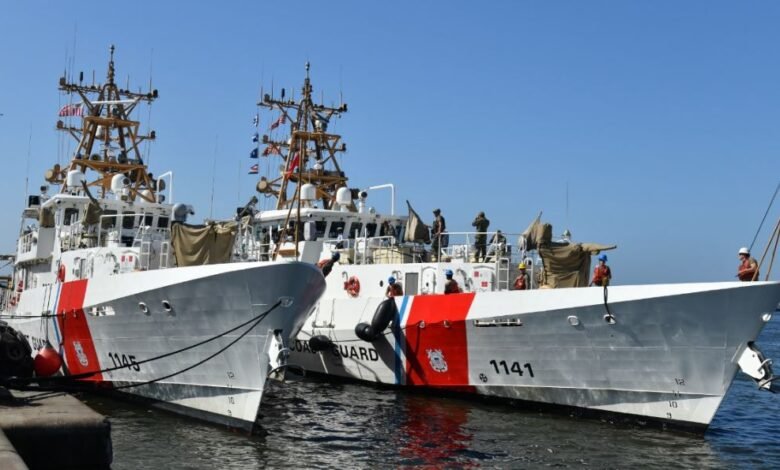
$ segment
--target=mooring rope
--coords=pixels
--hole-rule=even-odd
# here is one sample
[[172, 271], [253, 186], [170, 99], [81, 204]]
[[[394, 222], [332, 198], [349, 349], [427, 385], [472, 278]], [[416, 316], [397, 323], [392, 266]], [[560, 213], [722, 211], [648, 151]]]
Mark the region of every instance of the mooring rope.
[[[228, 349], [244, 337], [262, 322], [270, 313], [281, 305], [281, 299], [266, 311], [228, 330], [207, 339], [185, 347], [136, 362], [135, 366], [159, 360], [193, 349], [214, 341], [249, 325], [247, 329], [232, 341], [214, 353], [192, 365], [168, 375], [142, 382], [135, 382], [112, 388], [116, 390], [131, 388], [158, 382], [186, 372], [207, 362]], [[32, 388], [24, 386], [31, 383], [51, 383], [62, 382], [69, 383], [99, 374], [110, 372], [131, 367], [130, 365], [122, 365], [76, 374], [51, 377], [14, 378], [6, 380], [3, 385], [9, 388], [42, 390], [40, 386]], [[37, 398], [36, 397], [28, 397], [28, 400]]]

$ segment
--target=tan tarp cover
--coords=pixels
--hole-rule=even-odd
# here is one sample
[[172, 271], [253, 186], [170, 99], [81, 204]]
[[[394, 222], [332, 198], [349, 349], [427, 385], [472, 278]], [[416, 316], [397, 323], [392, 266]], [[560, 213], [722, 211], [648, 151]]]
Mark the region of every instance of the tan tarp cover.
[[615, 245], [610, 246], [591, 243], [580, 243], [566, 244], [552, 243], [537, 249], [542, 258], [544, 269], [542, 276], [542, 284], [552, 288], [569, 287], [583, 287], [588, 285], [591, 265], [591, 255], [606, 250], [615, 249]]
[[55, 225], [55, 220], [53, 210], [50, 208], [41, 208], [39, 212], [39, 224], [41, 228], [53, 228]]
[[560, 243], [552, 241], [552, 226], [547, 223], [542, 223], [539, 215], [521, 235], [526, 238], [526, 249], [531, 250], [536, 249], [541, 257], [544, 267], [541, 277], [541, 285], [553, 288], [588, 286], [589, 281], [591, 262], [591, 256], [603, 251], [615, 249], [617, 245], [605, 245], [594, 243]]
[[100, 220], [100, 215], [102, 214], [102, 210], [98, 204], [92, 201], [88, 203], [83, 220], [83, 225], [86, 226], [97, 224]]
[[429, 243], [431, 242], [430, 235], [430, 229], [428, 225], [424, 224], [419, 216], [413, 209], [408, 200], [407, 201], [409, 216], [407, 220], [406, 225], [404, 240], [408, 242]]
[[238, 226], [236, 222], [223, 222], [221, 223], [213, 223], [203, 226], [194, 226], [181, 223], [174, 223], [171, 228], [171, 238], [177, 265], [181, 267], [223, 263], [229, 262]]
[[541, 246], [551, 243], [552, 239], [552, 226], [548, 223], [541, 223], [541, 213], [529, 226], [521, 235], [526, 239], [526, 249], [531, 250], [536, 249]]

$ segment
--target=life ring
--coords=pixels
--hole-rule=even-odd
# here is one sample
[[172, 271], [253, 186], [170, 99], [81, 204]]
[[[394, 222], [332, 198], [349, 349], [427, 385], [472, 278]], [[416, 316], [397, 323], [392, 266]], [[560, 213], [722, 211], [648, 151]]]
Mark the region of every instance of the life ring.
[[357, 297], [360, 292], [360, 283], [359, 279], [355, 276], [351, 276], [344, 284], [344, 288], [351, 297]]
[[65, 281], [66, 270], [64, 264], [60, 264], [57, 274], [57, 278], [61, 284]]

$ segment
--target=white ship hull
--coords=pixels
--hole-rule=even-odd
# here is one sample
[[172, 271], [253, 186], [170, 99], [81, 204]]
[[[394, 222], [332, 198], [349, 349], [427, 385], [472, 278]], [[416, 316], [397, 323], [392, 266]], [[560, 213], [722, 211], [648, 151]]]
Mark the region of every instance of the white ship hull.
[[[249, 430], [255, 422], [268, 373], [285, 362], [287, 341], [297, 334], [326, 287], [321, 274], [313, 265], [299, 263], [235, 263], [140, 272], [60, 283], [24, 291], [15, 310], [9, 313], [32, 316], [58, 312], [57, 318], [12, 318], [8, 324], [26, 334], [35, 350], [47, 341], [62, 352], [69, 374], [81, 374], [117, 366], [127, 366], [118, 370], [85, 377], [82, 381], [111, 384], [122, 391], [156, 401], [163, 407], [188, 415]], [[253, 329], [251, 323], [213, 341], [180, 353], [146, 363], [141, 361], [190, 346], [230, 330], [269, 310], [268, 314]], [[245, 336], [228, 348], [228, 344], [246, 332]], [[133, 386], [149, 381], [156, 381], [147, 385]]]
[[[355, 326], [361, 322], [370, 323], [381, 297], [324, 298], [295, 343], [290, 361], [312, 372], [377, 383], [416, 387], [430, 387], [556, 406], [573, 407], [586, 412], [609, 412], [640, 421], [660, 421], [680, 427], [703, 429], [710, 423], [739, 368], [737, 362], [750, 342], [754, 341], [780, 302], [780, 282], [732, 283], [625, 286], [609, 287], [609, 309], [617, 322], [610, 324], [604, 318], [607, 313], [601, 288], [552, 289], [395, 297], [398, 314], [396, 322], [371, 344], [356, 337]], [[328, 336], [334, 343], [331, 349], [313, 353], [308, 340], [315, 335]]]

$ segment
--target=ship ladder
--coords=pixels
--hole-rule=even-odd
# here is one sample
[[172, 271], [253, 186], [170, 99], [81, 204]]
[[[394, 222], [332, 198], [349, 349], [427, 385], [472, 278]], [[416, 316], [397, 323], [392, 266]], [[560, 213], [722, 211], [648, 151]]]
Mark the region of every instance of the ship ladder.
[[510, 280], [510, 259], [506, 257], [497, 258], [497, 264], [496, 268], [497, 276], [497, 290], [509, 290]]
[[150, 265], [151, 253], [152, 242], [149, 240], [143, 239], [140, 244], [139, 259], [140, 270], [148, 270]]
[[159, 269], [165, 269], [169, 267], [170, 242], [168, 241], [161, 242], [161, 247], [159, 263]]

